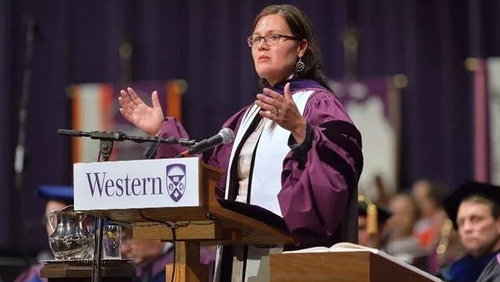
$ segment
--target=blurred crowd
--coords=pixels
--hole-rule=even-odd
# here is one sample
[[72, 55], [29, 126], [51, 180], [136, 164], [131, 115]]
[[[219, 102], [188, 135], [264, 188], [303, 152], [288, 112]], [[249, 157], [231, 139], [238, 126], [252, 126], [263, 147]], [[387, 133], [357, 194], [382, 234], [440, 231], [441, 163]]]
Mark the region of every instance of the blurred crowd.
[[449, 189], [439, 181], [426, 179], [422, 179], [413, 183], [409, 189], [390, 193], [377, 181], [377, 190], [378, 197], [369, 198], [361, 192], [358, 198], [358, 239], [360, 245], [379, 249], [405, 262], [415, 266], [446, 281], [498, 281], [489, 279], [477, 280], [489, 262], [498, 265], [496, 258], [500, 260], [500, 191], [500, 187], [488, 184], [469, 181], [454, 189]]

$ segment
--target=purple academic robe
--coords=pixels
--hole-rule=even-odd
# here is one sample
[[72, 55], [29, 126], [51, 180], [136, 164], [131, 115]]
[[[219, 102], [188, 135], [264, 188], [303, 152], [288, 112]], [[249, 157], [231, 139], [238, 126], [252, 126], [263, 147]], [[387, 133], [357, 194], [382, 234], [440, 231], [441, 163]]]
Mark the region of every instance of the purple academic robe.
[[[283, 161], [282, 182], [281, 190], [277, 196], [283, 218], [297, 245], [288, 249], [298, 249], [316, 246], [330, 246], [341, 241], [357, 242], [356, 222], [357, 218], [357, 183], [363, 167], [363, 159], [361, 149], [361, 135], [352, 122], [340, 101], [335, 95], [314, 81], [301, 79], [293, 79], [285, 82], [291, 82], [291, 92], [313, 90], [313, 94], [309, 97], [303, 113], [308, 123], [310, 137], [306, 144], [290, 151]], [[212, 154], [206, 162], [227, 171], [233, 144], [224, 144], [215, 147]], [[189, 137], [180, 123], [172, 118], [166, 118], [160, 133], [162, 137]], [[236, 132], [248, 107], [244, 107], [223, 124], [223, 128], [230, 128]], [[183, 150], [180, 146], [162, 145], [157, 154], [158, 158], [174, 156]], [[229, 189], [238, 192], [236, 168], [230, 174], [231, 185]], [[226, 185], [225, 174], [218, 183], [219, 196], [223, 196]], [[272, 89], [283, 94], [284, 82]], [[294, 141], [290, 136], [289, 146], [293, 147]], [[249, 133], [254, 128], [248, 128]]]

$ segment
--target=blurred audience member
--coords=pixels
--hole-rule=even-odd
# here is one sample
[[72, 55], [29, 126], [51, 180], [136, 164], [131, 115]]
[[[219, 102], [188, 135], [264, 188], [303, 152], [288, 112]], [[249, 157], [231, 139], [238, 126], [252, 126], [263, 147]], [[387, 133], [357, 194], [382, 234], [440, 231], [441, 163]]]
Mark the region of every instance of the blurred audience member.
[[421, 180], [414, 183], [411, 193], [417, 205], [420, 216], [414, 227], [414, 232], [417, 237], [422, 248], [428, 252], [429, 254], [434, 252], [443, 225], [447, 217], [442, 205], [443, 196], [445, 191], [445, 186], [438, 181], [430, 180]]
[[410, 264], [415, 264], [415, 259], [424, 256], [424, 253], [417, 239], [413, 233], [413, 228], [418, 216], [418, 210], [411, 196], [409, 195], [400, 193], [393, 196], [389, 201], [389, 209], [394, 213], [387, 223], [387, 231], [388, 241], [385, 250], [387, 253], [401, 260]]
[[358, 243], [361, 245], [379, 249], [383, 247], [382, 238], [386, 221], [392, 216], [392, 212], [383, 206], [373, 203], [369, 198], [363, 195], [358, 195]]
[[[73, 204], [73, 187], [67, 186], [39, 186], [37, 190], [38, 196], [42, 199], [46, 201], [45, 212], [43, 218], [45, 225], [47, 233], [47, 243], [48, 241], [48, 236], [52, 235], [52, 230], [50, 226], [47, 221], [49, 213], [54, 210], [61, 210], [67, 206]], [[45, 278], [40, 278], [40, 271], [43, 266], [43, 262], [30, 267], [27, 271], [23, 272], [20, 276], [16, 278], [15, 282], [37, 282], [42, 281], [46, 282], [48, 280]], [[39, 256], [39, 259], [48, 259], [52, 258], [52, 253], [45, 253]]]
[[500, 251], [500, 187], [485, 183], [481, 183], [469, 181], [462, 184], [459, 188], [446, 198], [444, 203], [447, 214], [454, 222], [454, 227], [458, 229], [460, 239], [467, 253], [464, 257], [453, 263], [441, 271], [439, 276], [447, 281], [457, 282], [462, 281], [476, 281], [485, 267], [491, 260], [495, 258]]
[[[162, 282], [166, 281], [166, 265], [174, 262], [174, 245], [169, 242], [163, 242], [152, 240], [137, 240], [131, 239], [132, 233], [130, 229], [123, 229], [122, 248], [122, 254], [124, 258], [131, 258], [136, 268], [136, 282]], [[202, 247], [200, 250], [200, 263], [209, 266], [209, 281], [212, 281], [213, 270], [215, 257], [215, 249], [212, 247]]]

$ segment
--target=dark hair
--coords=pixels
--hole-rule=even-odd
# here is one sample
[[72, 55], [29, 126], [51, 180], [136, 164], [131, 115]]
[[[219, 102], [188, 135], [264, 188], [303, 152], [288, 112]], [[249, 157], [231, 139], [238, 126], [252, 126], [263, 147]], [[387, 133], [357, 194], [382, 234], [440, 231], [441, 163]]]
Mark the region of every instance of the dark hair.
[[[330, 88], [326, 77], [321, 68], [321, 52], [315, 36], [313, 27], [309, 19], [305, 13], [299, 9], [291, 5], [284, 4], [282, 5], [271, 5], [264, 8], [257, 16], [254, 21], [253, 28], [254, 29], [261, 18], [268, 15], [278, 14], [282, 15], [291, 31], [294, 36], [301, 39], [305, 39], [308, 43], [308, 47], [301, 60], [305, 63], [305, 68], [300, 72], [294, 73], [297, 77], [313, 79], [329, 90], [333, 92]], [[260, 78], [259, 83], [264, 87], [269, 87], [269, 83], [264, 78]]]

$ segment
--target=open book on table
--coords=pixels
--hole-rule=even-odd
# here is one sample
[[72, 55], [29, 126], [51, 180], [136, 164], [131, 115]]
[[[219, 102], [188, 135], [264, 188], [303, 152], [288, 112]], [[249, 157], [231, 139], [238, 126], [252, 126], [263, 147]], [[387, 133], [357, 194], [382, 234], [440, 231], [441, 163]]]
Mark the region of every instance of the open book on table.
[[404, 267], [413, 271], [427, 278], [432, 281], [442, 282], [442, 280], [416, 267], [406, 263], [380, 250], [373, 248], [367, 247], [352, 243], [346, 242], [341, 242], [329, 247], [320, 246], [318, 247], [313, 247], [305, 249], [283, 252], [286, 253], [311, 253], [334, 252], [368, 252], [376, 254]]

